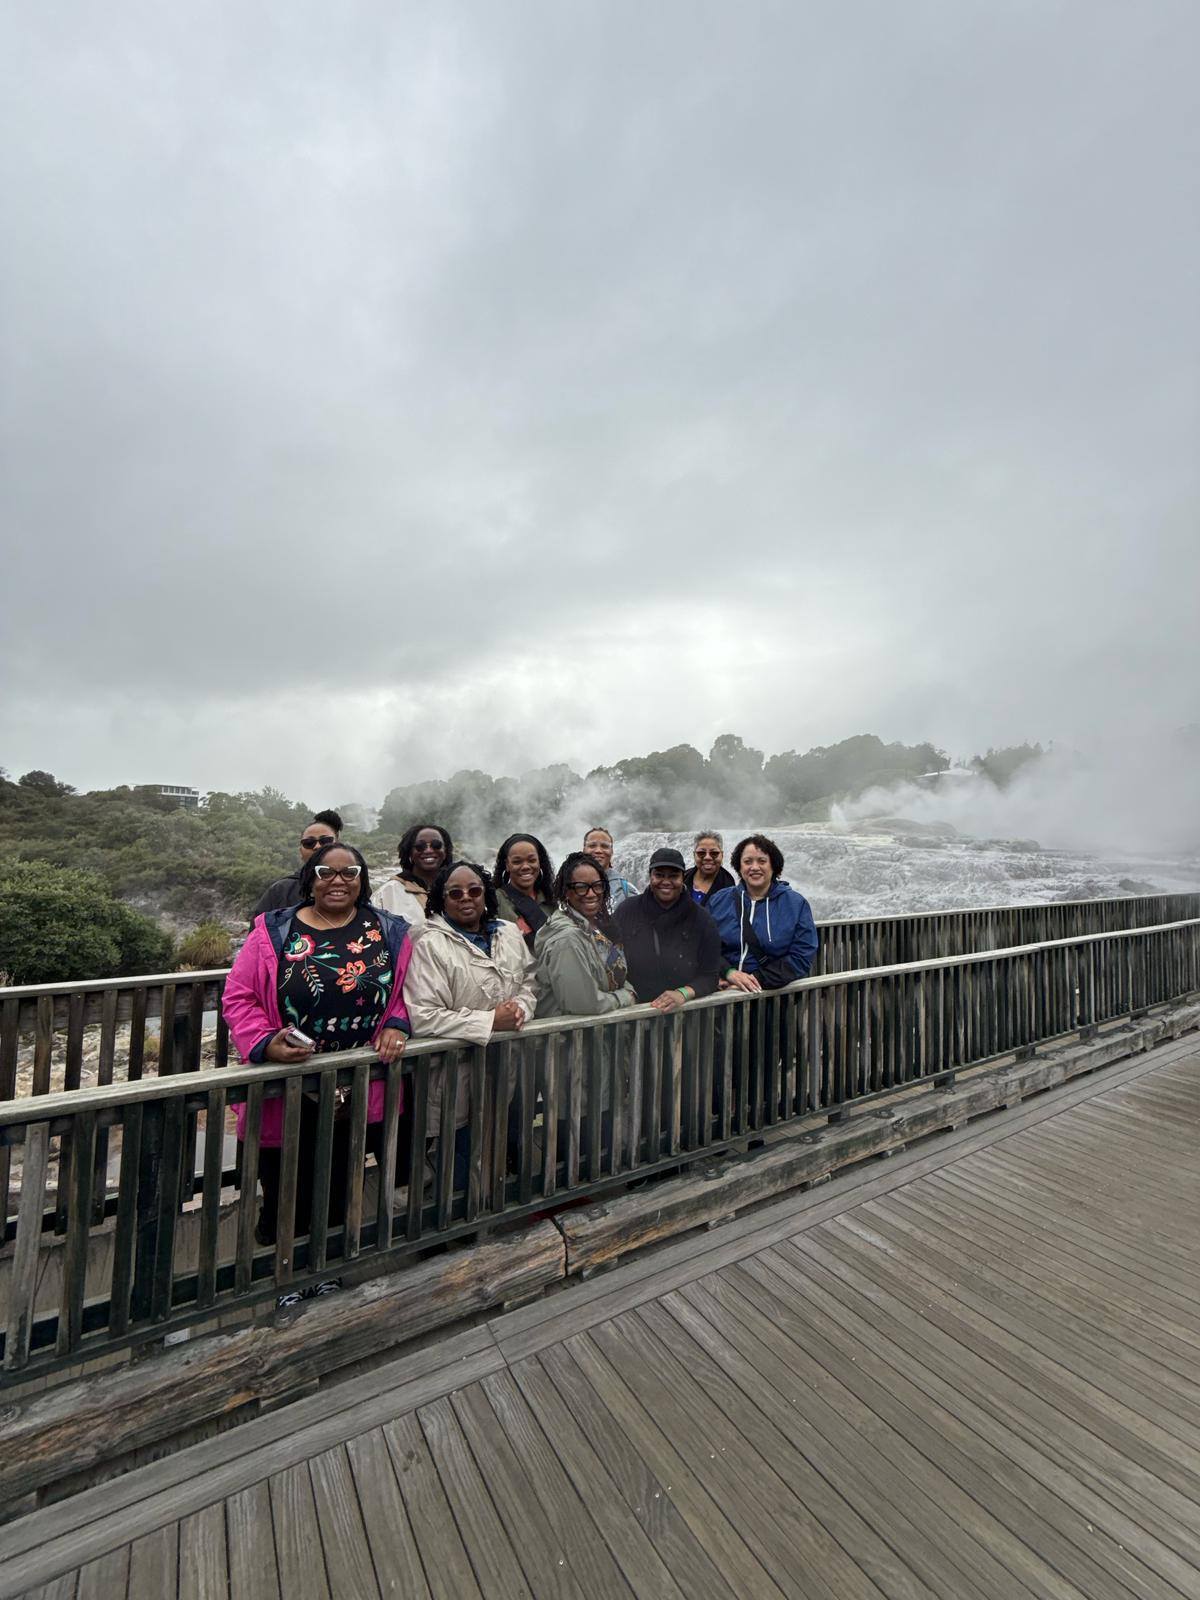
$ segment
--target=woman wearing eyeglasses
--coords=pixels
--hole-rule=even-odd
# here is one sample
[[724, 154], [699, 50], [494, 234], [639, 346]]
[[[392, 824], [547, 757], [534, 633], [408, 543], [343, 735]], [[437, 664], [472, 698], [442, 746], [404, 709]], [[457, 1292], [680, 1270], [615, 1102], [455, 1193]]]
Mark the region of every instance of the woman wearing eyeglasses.
[[288, 876], [275, 880], [262, 895], [251, 912], [251, 920], [267, 911], [297, 905], [301, 899], [299, 881], [304, 866], [317, 850], [339, 840], [343, 827], [342, 817], [334, 810], [325, 810], [317, 813], [302, 831], [299, 841], [299, 867]]
[[586, 852], [574, 852], [566, 857], [555, 879], [554, 897], [558, 907], [537, 934], [535, 944], [537, 963], [537, 1009], [539, 1017], [562, 1015], [597, 1015], [635, 1005], [636, 997], [628, 982], [624, 952], [606, 910], [608, 876], [597, 858]]
[[684, 883], [694, 902], [707, 908], [711, 896], [723, 889], [735, 887], [736, 879], [723, 865], [723, 840], [720, 834], [710, 831], [696, 835], [693, 846], [695, 865], [684, 874]]
[[[499, 918], [496, 892], [484, 867], [462, 861], [448, 864], [431, 885], [427, 906], [428, 917], [420, 939], [415, 944], [405, 983], [406, 1000], [415, 1035], [461, 1040], [478, 1046], [488, 1043], [495, 1035], [518, 1032], [534, 1014], [536, 1005], [532, 960], [516, 924]], [[441, 1111], [444, 1068], [430, 1073], [426, 1128], [429, 1137], [437, 1136]], [[469, 1084], [465, 1074], [460, 1074], [456, 1103], [456, 1128], [463, 1129], [470, 1113]], [[465, 1147], [459, 1152], [465, 1164]]]
[[421, 929], [425, 920], [428, 892], [435, 878], [453, 858], [453, 847], [450, 833], [439, 825], [419, 823], [407, 829], [398, 844], [399, 873], [378, 888], [373, 898], [374, 905], [402, 916], [412, 925], [415, 933]]
[[[226, 980], [221, 1008], [242, 1061], [293, 1063], [372, 1044], [383, 1062], [393, 1062], [403, 1051], [410, 1024], [401, 989], [413, 950], [406, 921], [370, 905], [370, 881], [363, 856], [352, 847], [332, 842], [314, 852], [299, 874], [302, 903], [259, 915]], [[264, 1197], [256, 1231], [259, 1243], [273, 1243], [276, 1228], [283, 1119], [282, 1098], [264, 1101], [260, 1130], [259, 1172]], [[308, 1232], [318, 1105], [306, 1096], [302, 1103], [296, 1215], [296, 1234]], [[349, 1120], [335, 1120], [334, 1161], [330, 1192], [330, 1221], [342, 1221], [349, 1145]], [[377, 1124], [383, 1117], [385, 1084], [371, 1084], [368, 1102], [368, 1123]], [[236, 1107], [239, 1139], [245, 1136], [245, 1104]], [[377, 1131], [368, 1132], [369, 1148], [378, 1143]]]

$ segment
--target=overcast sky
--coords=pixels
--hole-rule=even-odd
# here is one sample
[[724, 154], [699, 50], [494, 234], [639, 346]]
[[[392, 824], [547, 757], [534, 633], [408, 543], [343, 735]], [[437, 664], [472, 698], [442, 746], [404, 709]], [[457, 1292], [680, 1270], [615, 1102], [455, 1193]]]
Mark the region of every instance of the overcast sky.
[[1193, 0], [856, 0], [249, 4], [96, 4], [7, 5], [0, 23], [0, 142], [4, 599], [0, 765], [47, 768], [82, 787], [152, 780], [240, 790], [270, 782], [317, 805], [470, 766], [513, 772], [559, 758], [586, 766], [732, 730], [773, 752], [869, 731], [961, 752], [1023, 738], [1079, 741], [1138, 722], [1168, 728], [1200, 720], [1200, 390], [1199, 9]]

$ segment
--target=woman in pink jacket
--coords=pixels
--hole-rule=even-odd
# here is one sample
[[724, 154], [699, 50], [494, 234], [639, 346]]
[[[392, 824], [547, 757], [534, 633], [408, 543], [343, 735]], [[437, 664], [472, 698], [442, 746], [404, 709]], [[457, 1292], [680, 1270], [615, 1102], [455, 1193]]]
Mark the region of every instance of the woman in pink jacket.
[[[360, 853], [351, 846], [336, 842], [314, 852], [299, 877], [303, 904], [260, 914], [234, 964], [224, 988], [222, 1009], [234, 1043], [244, 1062], [292, 1063], [372, 1043], [385, 1063], [399, 1058], [411, 1029], [401, 991], [412, 948], [405, 919], [370, 906], [369, 872]], [[283, 1123], [283, 1099], [264, 1100], [260, 1132], [259, 1176], [264, 1194], [255, 1234], [260, 1245], [275, 1242]], [[314, 1098], [302, 1097], [295, 1225], [297, 1236], [309, 1232], [318, 1108]], [[329, 1222], [343, 1221], [349, 1149], [349, 1119], [335, 1119]], [[369, 1087], [368, 1148], [378, 1155], [386, 1085], [380, 1080]], [[239, 1140], [245, 1136], [246, 1106], [236, 1107]]]

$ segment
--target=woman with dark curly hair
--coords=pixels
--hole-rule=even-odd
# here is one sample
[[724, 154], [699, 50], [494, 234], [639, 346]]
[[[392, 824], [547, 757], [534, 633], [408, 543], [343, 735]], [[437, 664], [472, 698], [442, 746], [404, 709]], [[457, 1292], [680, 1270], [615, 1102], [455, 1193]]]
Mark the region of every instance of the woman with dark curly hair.
[[417, 931], [422, 927], [426, 916], [426, 905], [429, 889], [437, 875], [453, 857], [453, 846], [449, 831], [437, 824], [417, 823], [405, 831], [398, 844], [399, 872], [379, 887], [372, 900], [376, 906], [405, 917]]
[[544, 845], [535, 837], [526, 833], [515, 833], [505, 840], [497, 853], [494, 880], [497, 894], [498, 916], [516, 925], [531, 953], [537, 931], [543, 925], [554, 908], [553, 895], [553, 867]]
[[[371, 1044], [386, 1063], [402, 1054], [410, 1025], [402, 990], [412, 951], [407, 922], [371, 905], [368, 867], [354, 847], [334, 842], [312, 853], [298, 880], [301, 903], [259, 915], [226, 980], [221, 1007], [242, 1061], [293, 1063]], [[255, 1235], [262, 1244], [274, 1242], [283, 1122], [283, 1098], [265, 1100], [260, 1125], [259, 1173], [264, 1197]], [[308, 1232], [318, 1111], [306, 1096], [302, 1104], [296, 1210], [296, 1234]], [[329, 1221], [339, 1224], [343, 1216], [349, 1143], [349, 1119], [335, 1121]], [[368, 1120], [373, 1125], [383, 1120], [385, 1085], [380, 1080], [369, 1087]], [[236, 1107], [239, 1140], [245, 1133], [246, 1106]]]
[[777, 989], [809, 974], [819, 944], [812, 912], [807, 899], [781, 878], [785, 859], [775, 842], [759, 833], [740, 840], [733, 853], [732, 866], [740, 882], [713, 895], [708, 907], [721, 935], [724, 964], [723, 986], [746, 990]]

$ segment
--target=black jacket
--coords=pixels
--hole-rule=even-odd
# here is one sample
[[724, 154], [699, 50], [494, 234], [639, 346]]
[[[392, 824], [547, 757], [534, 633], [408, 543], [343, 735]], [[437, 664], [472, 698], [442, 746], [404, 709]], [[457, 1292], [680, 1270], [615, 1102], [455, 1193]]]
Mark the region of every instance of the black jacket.
[[281, 909], [301, 904], [303, 900], [299, 884], [302, 869], [298, 868], [290, 876], [278, 879], [271, 884], [256, 903], [250, 917], [251, 923], [258, 916], [268, 911]]
[[[707, 906], [713, 895], [726, 888], [734, 887], [737, 881], [735, 877], [726, 869], [722, 866], [718, 870], [715, 880], [711, 888], [699, 904]], [[693, 866], [684, 873], [685, 893], [692, 894], [697, 868]]]
[[673, 907], [663, 911], [649, 889], [617, 906], [611, 919], [625, 950], [629, 980], [640, 1002], [650, 1001], [666, 990], [691, 985], [699, 997], [715, 992], [722, 969], [721, 939], [711, 915], [692, 900], [686, 889]]

